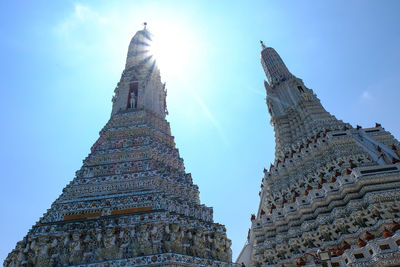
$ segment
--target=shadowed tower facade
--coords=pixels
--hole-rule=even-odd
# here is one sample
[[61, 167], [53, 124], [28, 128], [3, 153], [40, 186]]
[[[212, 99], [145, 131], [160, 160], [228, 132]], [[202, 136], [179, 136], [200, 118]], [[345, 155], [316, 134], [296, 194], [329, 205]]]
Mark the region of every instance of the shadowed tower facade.
[[76, 172], [76, 176], [63, 190], [61, 195], [8, 256], [4, 263], [5, 266], [147, 266], [231, 266], [231, 242], [226, 236], [225, 226], [213, 222], [213, 209], [200, 203], [198, 187], [193, 183], [190, 173], [186, 173], [183, 161], [176, 148], [169, 124], [165, 118], [167, 113], [165, 84], [161, 83], [160, 74], [155, 61], [149, 52], [152, 37], [149, 31], [145, 28], [136, 33], [130, 42], [125, 68], [112, 100], [113, 104], [111, 118], [100, 132], [100, 136], [91, 149], [91, 153], [84, 159], [82, 168]]
[[248, 266], [396, 266], [400, 263], [400, 237], [399, 233], [400, 225], [400, 150], [399, 141], [378, 124], [371, 128], [364, 129], [358, 126], [354, 128], [350, 125], [339, 120], [326, 111], [313, 91], [305, 86], [302, 80], [291, 74], [276, 51], [262, 43], [261, 62], [268, 80], [264, 82], [267, 95], [266, 101], [275, 133], [275, 163], [265, 170], [261, 185], [258, 213], [251, 216], [251, 227], [247, 242], [237, 261]]

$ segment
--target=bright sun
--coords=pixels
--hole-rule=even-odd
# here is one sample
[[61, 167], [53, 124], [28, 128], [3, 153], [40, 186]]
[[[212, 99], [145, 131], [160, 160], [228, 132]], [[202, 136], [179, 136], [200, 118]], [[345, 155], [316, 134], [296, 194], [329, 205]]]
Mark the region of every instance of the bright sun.
[[148, 30], [153, 34], [149, 53], [153, 55], [162, 74], [166, 78], [173, 76], [179, 76], [184, 70], [187, 67], [189, 59], [189, 55], [191, 48], [190, 42], [192, 41], [189, 33], [185, 31], [185, 29], [176, 25], [158, 24], [153, 25], [149, 25]]

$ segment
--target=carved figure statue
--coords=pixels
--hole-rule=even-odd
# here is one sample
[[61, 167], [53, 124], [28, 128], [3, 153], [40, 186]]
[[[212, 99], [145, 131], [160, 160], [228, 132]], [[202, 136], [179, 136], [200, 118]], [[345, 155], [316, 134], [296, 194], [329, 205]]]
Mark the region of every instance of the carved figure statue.
[[96, 243], [94, 239], [92, 237], [92, 232], [88, 232], [85, 237], [83, 241], [83, 245], [84, 249], [83, 250], [84, 252], [83, 257], [83, 261], [86, 263], [93, 261], [95, 255], [96, 247]]
[[117, 248], [115, 245], [116, 240], [116, 236], [114, 232], [114, 228], [108, 228], [107, 227], [106, 232], [103, 238], [103, 246], [104, 244], [103, 254], [106, 259], [112, 259], [116, 257], [117, 252]]
[[204, 246], [205, 241], [203, 233], [201, 229], [197, 229], [194, 236], [193, 235], [194, 251], [194, 256], [202, 257], [204, 254], [205, 253]]
[[82, 250], [81, 251], [80, 233], [76, 232], [72, 234], [72, 241], [70, 244], [70, 259], [69, 257], [70, 264], [79, 264], [81, 260]]
[[131, 94], [130, 99], [130, 108], [135, 108], [136, 104], [136, 96], [133, 94]]
[[16, 250], [18, 251], [17, 260], [18, 263], [24, 263], [26, 260], [27, 259], [26, 254], [24, 251], [24, 243], [21, 241], [17, 243]]
[[226, 238], [225, 239], [225, 259], [222, 260], [229, 261], [232, 259], [232, 248], [231, 250], [232, 241], [230, 239]]
[[146, 224], [142, 224], [139, 228], [139, 251], [140, 255], [144, 255], [151, 254], [152, 250], [152, 247], [149, 240], [149, 234], [147, 230], [147, 226]]
[[193, 255], [192, 249], [191, 248], [193, 244], [193, 237], [191, 231], [189, 230], [184, 233], [183, 242], [183, 253], [189, 255]]
[[94, 243], [95, 249], [93, 250], [95, 253], [95, 258], [100, 261], [104, 259], [103, 247], [103, 243], [102, 241], [103, 237], [102, 233], [100, 229], [95, 229], [93, 233], [94, 237]]
[[152, 244], [152, 248], [153, 254], [160, 253], [162, 249], [162, 242], [163, 232], [161, 227], [156, 227], [158, 226], [154, 225], [150, 232]]
[[[128, 257], [129, 251], [128, 253], [128, 248], [131, 242], [131, 239], [130, 232], [124, 229], [123, 228], [120, 232], [118, 240], [119, 240], [119, 243], [118, 248], [119, 246], [118, 252], [118, 256], [119, 258], [123, 258]], [[130, 256], [132, 256], [131, 254]]]

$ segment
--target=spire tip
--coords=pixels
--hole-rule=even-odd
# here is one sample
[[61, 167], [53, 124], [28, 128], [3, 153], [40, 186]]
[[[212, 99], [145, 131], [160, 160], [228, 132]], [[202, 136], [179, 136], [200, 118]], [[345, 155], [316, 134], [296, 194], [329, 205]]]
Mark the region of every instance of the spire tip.
[[265, 49], [266, 47], [263, 41], [261, 39], [260, 42], [262, 49]]

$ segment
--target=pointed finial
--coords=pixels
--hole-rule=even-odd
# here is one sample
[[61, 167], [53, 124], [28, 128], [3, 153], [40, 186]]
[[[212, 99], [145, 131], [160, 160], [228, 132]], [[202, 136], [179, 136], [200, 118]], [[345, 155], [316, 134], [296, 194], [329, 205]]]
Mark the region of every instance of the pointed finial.
[[144, 30], [146, 30], [147, 24], [147, 22], [145, 22], [143, 23], [144, 27]]
[[262, 40], [260, 40], [260, 43], [262, 47], [262, 49], [265, 49], [266, 47]]

